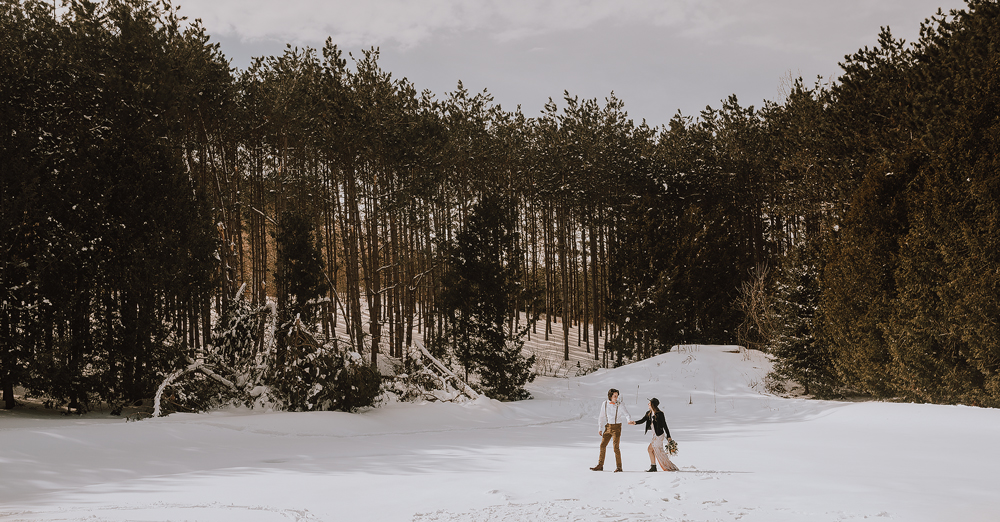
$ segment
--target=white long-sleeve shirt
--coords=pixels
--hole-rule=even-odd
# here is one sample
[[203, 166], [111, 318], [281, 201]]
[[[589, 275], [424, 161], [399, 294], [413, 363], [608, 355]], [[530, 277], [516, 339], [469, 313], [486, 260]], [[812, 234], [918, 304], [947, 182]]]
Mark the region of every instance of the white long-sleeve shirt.
[[618, 424], [623, 422], [622, 420], [624, 417], [624, 422], [631, 422], [631, 416], [623, 402], [619, 399], [618, 404], [613, 404], [608, 400], [603, 402], [599, 414], [599, 430], [603, 431], [606, 424]]

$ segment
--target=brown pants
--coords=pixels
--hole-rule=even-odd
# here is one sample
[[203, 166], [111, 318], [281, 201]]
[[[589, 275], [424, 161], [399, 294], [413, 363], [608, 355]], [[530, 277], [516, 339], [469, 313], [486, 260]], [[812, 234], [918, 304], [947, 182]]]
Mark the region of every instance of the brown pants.
[[598, 466], [603, 466], [605, 458], [607, 444], [613, 439], [613, 447], [616, 459], [617, 469], [622, 469], [622, 462], [620, 448], [619, 446], [621, 434], [621, 423], [616, 424], [607, 424], [605, 427], [600, 448], [600, 454]]

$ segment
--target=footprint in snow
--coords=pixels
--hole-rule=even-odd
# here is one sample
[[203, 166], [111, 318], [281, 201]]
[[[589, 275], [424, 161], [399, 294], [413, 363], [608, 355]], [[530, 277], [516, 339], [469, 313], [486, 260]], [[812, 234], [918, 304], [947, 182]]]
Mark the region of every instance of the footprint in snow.
[[510, 496], [496, 489], [494, 489], [487, 492], [488, 495], [494, 495], [499, 496], [502, 500], [506, 501], [510, 501]]

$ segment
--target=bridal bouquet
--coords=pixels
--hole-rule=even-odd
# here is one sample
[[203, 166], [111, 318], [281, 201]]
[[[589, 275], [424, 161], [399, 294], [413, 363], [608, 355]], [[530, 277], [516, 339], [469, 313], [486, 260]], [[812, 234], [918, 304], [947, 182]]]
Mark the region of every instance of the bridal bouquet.
[[666, 444], [665, 451], [670, 455], [676, 455], [678, 452], [678, 446], [676, 441], [670, 438]]

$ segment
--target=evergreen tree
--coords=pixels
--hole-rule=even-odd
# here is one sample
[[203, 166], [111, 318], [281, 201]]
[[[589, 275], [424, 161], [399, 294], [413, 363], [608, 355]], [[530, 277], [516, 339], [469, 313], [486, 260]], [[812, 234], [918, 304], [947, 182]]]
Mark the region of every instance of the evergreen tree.
[[[178, 95], [179, 86], [198, 89], [193, 68], [229, 71], [226, 62], [213, 52], [200, 28], [185, 27], [169, 6], [138, 1], [72, 2], [66, 15], [56, 20], [50, 2], [3, 2], [2, 23], [20, 25], [12, 34], [5, 26], [2, 39], [16, 59], [3, 62], [4, 104], [13, 129], [3, 137], [4, 200], [16, 203], [4, 209], [4, 221], [14, 224], [10, 255], [0, 265], [18, 267], [0, 279], [16, 278], [18, 310], [4, 308], [5, 322], [17, 336], [22, 386], [84, 412], [90, 399], [99, 398], [119, 404], [149, 395], [159, 372], [171, 366], [185, 345], [200, 344], [207, 335], [207, 299], [214, 282], [216, 244], [213, 223], [182, 160], [176, 140], [180, 107], [193, 101]], [[185, 47], [189, 61], [177, 65], [174, 50]]]
[[837, 378], [846, 387], [860, 393], [881, 397], [892, 397], [896, 386], [890, 367], [891, 359], [890, 344], [885, 327], [891, 320], [897, 289], [893, 274], [898, 258], [900, 238], [909, 229], [905, 192], [912, 170], [895, 168], [901, 152], [912, 155], [912, 132], [918, 130], [906, 112], [908, 86], [905, 76], [914, 59], [909, 49], [886, 29], [880, 35], [878, 47], [860, 50], [846, 59], [840, 82], [831, 89], [831, 107], [827, 114], [831, 147], [822, 148], [820, 153], [834, 159], [824, 165], [837, 197], [829, 203], [835, 213], [829, 225], [835, 229], [821, 236], [824, 261], [820, 277], [822, 291], [815, 332], [821, 343], [829, 348]]
[[45, 72], [34, 67], [40, 62], [53, 37], [52, 21], [38, 3], [16, 4], [5, 2], [0, 4], [0, 223], [0, 244], [6, 245], [0, 255], [0, 391], [7, 409], [15, 408], [14, 387], [26, 381], [26, 367], [31, 354], [30, 345], [37, 332], [33, 319], [42, 301], [34, 273], [37, 268], [32, 261], [37, 245], [33, 224], [37, 218], [36, 211], [40, 206], [38, 184], [39, 171], [32, 153], [40, 138], [37, 132], [40, 116], [27, 108], [34, 102], [34, 95], [44, 83]]
[[834, 382], [831, 360], [823, 345], [818, 341], [814, 332], [816, 311], [819, 304], [820, 287], [818, 263], [818, 256], [809, 254], [807, 247], [801, 247], [790, 252], [776, 290], [775, 315], [780, 319], [774, 336], [768, 344], [767, 350], [776, 360], [770, 377], [781, 380], [790, 379], [802, 385], [806, 394], [827, 391]]
[[926, 26], [916, 52], [919, 65], [912, 71], [913, 83], [921, 87], [914, 95], [913, 113], [928, 127], [928, 137], [921, 145], [920, 153], [898, 168], [911, 171], [913, 179], [907, 189], [910, 229], [903, 239], [895, 275], [899, 292], [892, 321], [886, 326], [891, 337], [892, 371], [898, 383], [897, 394], [911, 400], [1000, 406], [1000, 330], [995, 319], [1000, 313], [997, 239], [1000, 235], [1000, 165], [997, 153], [1000, 149], [1000, 57], [996, 50], [1000, 40], [1000, 6], [994, 2], [970, 2], [970, 9], [948, 19], [942, 15]]
[[283, 318], [280, 323], [291, 321], [298, 317], [308, 326], [315, 321], [317, 308], [312, 302], [327, 292], [327, 285], [323, 273], [323, 262], [319, 246], [314, 238], [315, 228], [312, 220], [299, 212], [285, 211], [281, 217], [280, 226], [276, 236], [278, 260], [278, 271], [276, 275], [276, 283], [279, 293], [279, 316]]
[[522, 352], [526, 330], [510, 331], [507, 325], [512, 305], [521, 295], [520, 272], [521, 254], [517, 246], [517, 212], [510, 200], [499, 194], [483, 194], [472, 211], [465, 228], [459, 232], [453, 244], [446, 245], [445, 254], [450, 268], [445, 275], [441, 297], [441, 311], [448, 316], [451, 327], [447, 337], [453, 347], [456, 357], [468, 374], [475, 371], [486, 394], [499, 400], [519, 400], [529, 397], [524, 385], [534, 379], [533, 367], [535, 355], [525, 357]]
[[677, 115], [659, 138], [655, 148], [645, 152], [640, 144], [649, 140], [637, 131], [632, 155], [639, 158], [630, 165], [633, 175], [625, 189], [633, 195], [620, 205], [613, 254], [610, 262], [612, 287], [609, 316], [620, 326], [624, 339], [618, 344], [625, 347], [641, 341], [654, 344], [657, 353], [681, 342], [735, 343], [742, 316], [735, 302], [743, 283], [752, 277], [754, 266], [768, 264], [773, 248], [764, 219], [765, 197], [769, 181], [764, 178], [765, 162], [757, 157], [767, 144], [759, 113], [751, 108], [741, 108], [735, 98], [729, 98], [720, 111], [706, 110], [698, 122]]
[[823, 286], [817, 332], [822, 342], [833, 348], [834, 367], [843, 383], [859, 392], [880, 397], [890, 397], [895, 386], [888, 370], [891, 356], [884, 326], [890, 321], [892, 306], [897, 291], [892, 273], [898, 251], [898, 238], [906, 228], [905, 205], [901, 190], [902, 176], [888, 176], [877, 170], [869, 175], [856, 193], [843, 229], [828, 245], [824, 255], [826, 259], [821, 276]]
[[995, 77], [1000, 7], [994, 2], [969, 1], [969, 10], [937, 15], [922, 26], [920, 42], [908, 47], [884, 30], [877, 48], [865, 49], [848, 58], [840, 85], [833, 87], [829, 115], [840, 137], [829, 141], [837, 145], [822, 155], [838, 159], [840, 199], [830, 206], [839, 208], [839, 231], [826, 245], [817, 333], [828, 348], [842, 384], [871, 395], [941, 402], [965, 401], [994, 404], [996, 336], [987, 318], [998, 306], [990, 276], [995, 259], [983, 245], [995, 238], [995, 140], [990, 138], [996, 115]]

